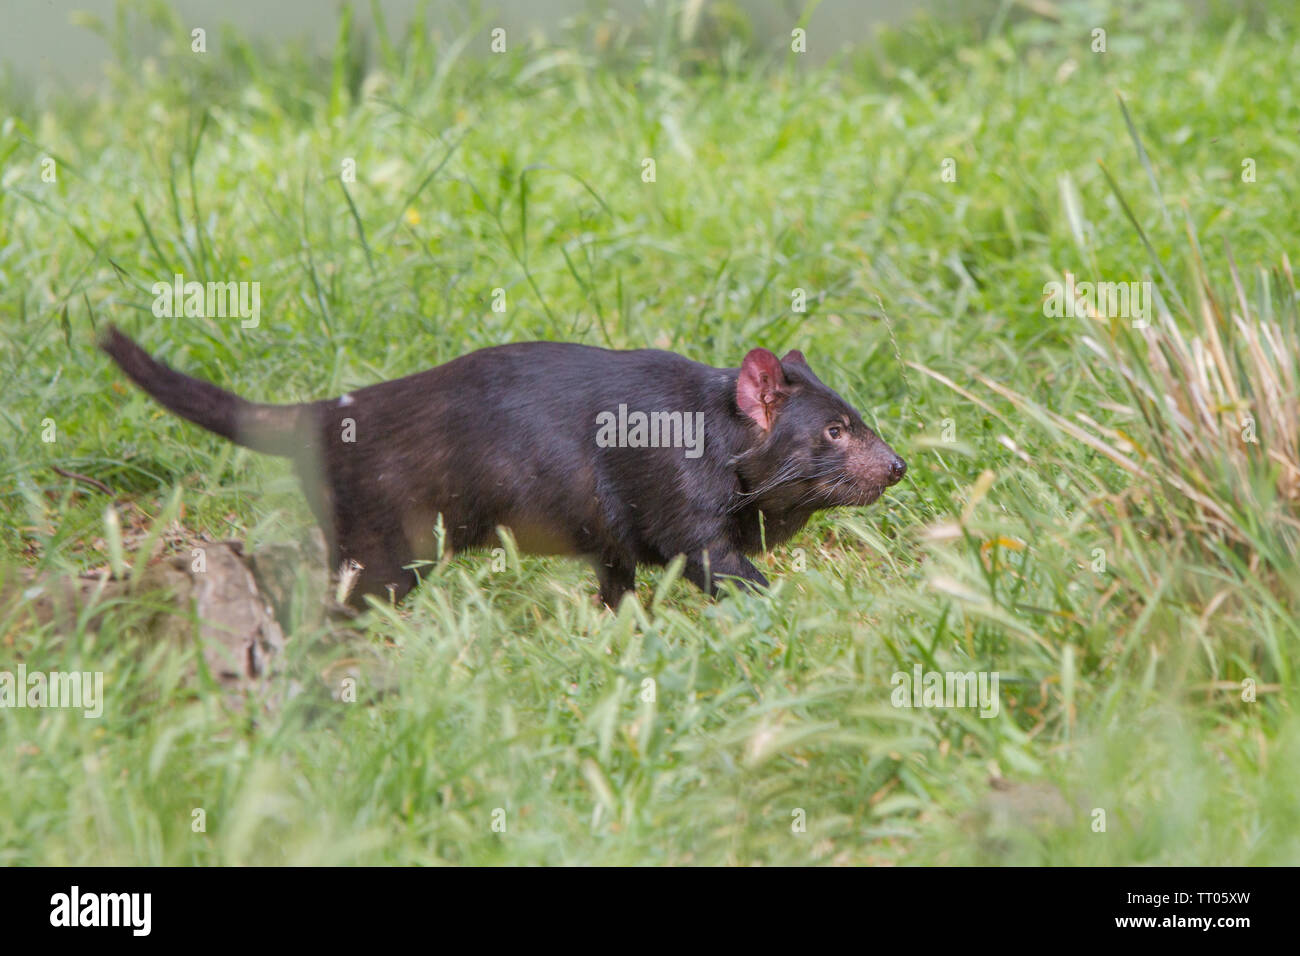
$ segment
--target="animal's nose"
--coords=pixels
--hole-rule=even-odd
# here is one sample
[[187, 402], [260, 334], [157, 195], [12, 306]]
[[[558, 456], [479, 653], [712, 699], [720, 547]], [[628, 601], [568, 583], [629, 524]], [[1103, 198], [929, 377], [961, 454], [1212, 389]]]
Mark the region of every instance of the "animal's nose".
[[905, 461], [899, 457], [895, 456], [889, 471], [890, 484], [894, 484], [900, 481], [904, 477], [907, 467]]

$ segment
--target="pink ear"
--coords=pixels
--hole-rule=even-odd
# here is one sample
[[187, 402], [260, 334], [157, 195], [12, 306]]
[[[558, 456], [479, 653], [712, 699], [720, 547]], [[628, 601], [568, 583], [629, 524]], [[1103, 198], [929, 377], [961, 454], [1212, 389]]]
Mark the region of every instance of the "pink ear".
[[749, 352], [742, 363], [737, 382], [736, 400], [739, 409], [765, 431], [770, 431], [780, 405], [786, 396], [787, 383], [779, 361], [773, 353], [765, 349], [757, 348]]

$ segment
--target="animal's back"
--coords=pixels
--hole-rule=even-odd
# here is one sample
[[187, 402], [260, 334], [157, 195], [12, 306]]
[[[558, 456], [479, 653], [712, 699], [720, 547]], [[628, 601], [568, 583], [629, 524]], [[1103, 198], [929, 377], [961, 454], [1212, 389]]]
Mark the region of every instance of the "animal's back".
[[613, 540], [656, 555], [667, 544], [662, 525], [676, 525], [693, 506], [684, 492], [683, 470], [720, 467], [716, 454], [709, 461], [690, 460], [684, 447], [636, 448], [598, 445], [598, 416], [626, 410], [694, 415], [725, 396], [726, 373], [672, 353], [655, 350], [616, 351], [569, 343], [533, 342], [498, 346], [476, 351], [429, 370], [318, 403], [324, 462], [334, 494], [335, 520], [355, 529], [380, 526], [409, 540], [419, 557], [428, 557], [434, 543], [430, 530], [440, 513], [452, 547], [458, 550], [491, 543], [497, 525], [509, 526], [526, 551], [563, 554], [599, 553]]

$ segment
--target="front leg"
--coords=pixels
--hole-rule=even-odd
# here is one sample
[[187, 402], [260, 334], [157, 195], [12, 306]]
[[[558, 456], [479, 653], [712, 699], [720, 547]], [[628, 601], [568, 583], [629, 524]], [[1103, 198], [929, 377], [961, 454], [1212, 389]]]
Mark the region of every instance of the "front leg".
[[689, 556], [683, 573], [685, 577], [712, 597], [717, 597], [720, 579], [734, 578], [747, 590], [756, 590], [760, 587], [768, 587], [768, 580], [741, 552], [732, 548], [715, 548]]
[[627, 560], [621, 556], [605, 556], [594, 561], [600, 588], [600, 601], [612, 610], [617, 611], [624, 595], [635, 590], [635, 563]]

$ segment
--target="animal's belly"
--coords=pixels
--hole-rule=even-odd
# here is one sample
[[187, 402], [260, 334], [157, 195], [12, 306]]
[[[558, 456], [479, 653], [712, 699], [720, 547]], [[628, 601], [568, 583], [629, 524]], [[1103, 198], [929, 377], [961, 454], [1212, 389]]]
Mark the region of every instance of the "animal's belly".
[[[578, 546], [570, 532], [556, 523], [531, 516], [527, 517], [513, 517], [500, 522], [513, 537], [519, 550], [524, 553], [543, 556], [575, 555], [580, 552]], [[494, 532], [493, 539], [494, 543], [499, 543], [499, 537]]]

